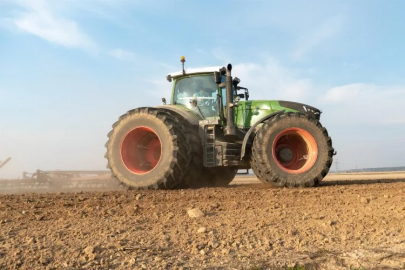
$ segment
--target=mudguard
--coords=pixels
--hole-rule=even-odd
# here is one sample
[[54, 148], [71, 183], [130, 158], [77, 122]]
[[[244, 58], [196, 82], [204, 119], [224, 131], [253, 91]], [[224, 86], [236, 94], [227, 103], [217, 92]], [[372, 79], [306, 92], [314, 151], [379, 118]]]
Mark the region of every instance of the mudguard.
[[286, 110], [282, 110], [265, 116], [260, 119], [253, 125], [250, 128], [246, 134], [243, 140], [241, 151], [241, 159], [240, 157], [241, 161], [245, 155], [246, 149], [246, 147], [251, 135], [255, 130], [255, 129], [258, 125], [271, 118], [279, 114], [283, 114], [285, 111]]
[[163, 105], [159, 106], [156, 106], [156, 108], [158, 108], [168, 110], [180, 115], [190, 123], [190, 124], [199, 126], [199, 120], [202, 120], [202, 118], [201, 118], [194, 113], [192, 112], [190, 112], [172, 105]]

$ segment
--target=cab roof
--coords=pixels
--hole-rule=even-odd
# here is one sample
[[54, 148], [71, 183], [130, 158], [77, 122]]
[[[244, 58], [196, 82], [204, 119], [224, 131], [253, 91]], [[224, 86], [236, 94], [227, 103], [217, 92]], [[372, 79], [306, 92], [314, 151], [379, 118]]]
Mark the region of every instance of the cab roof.
[[[219, 72], [222, 67], [223, 66], [216, 66], [212, 67], [196, 68], [193, 68], [185, 69], [185, 75], [189, 75], [205, 73], [212, 73], [216, 71]], [[176, 72], [170, 73], [165, 77], [168, 79], [174, 79], [176, 78], [184, 75], [182, 71], [178, 71]]]

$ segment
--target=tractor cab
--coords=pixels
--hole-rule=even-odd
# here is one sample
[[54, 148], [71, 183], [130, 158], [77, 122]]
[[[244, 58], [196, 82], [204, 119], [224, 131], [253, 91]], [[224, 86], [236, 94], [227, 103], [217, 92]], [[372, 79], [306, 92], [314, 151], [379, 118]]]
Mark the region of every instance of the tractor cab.
[[[226, 69], [223, 67], [207, 67], [209, 68], [190, 69], [168, 74], [166, 78], [169, 82], [173, 81], [173, 87], [172, 92], [171, 105], [178, 105], [187, 107], [189, 110], [193, 111], [203, 119], [215, 117], [224, 120], [225, 116], [223, 111], [227, 103], [226, 87], [225, 83], [226, 79]], [[242, 98], [248, 100], [249, 95], [247, 88], [239, 87], [238, 84], [241, 81], [237, 78], [234, 78], [232, 85], [233, 99], [231, 103], [237, 106], [237, 102]], [[245, 92], [241, 94], [237, 93], [238, 89]]]

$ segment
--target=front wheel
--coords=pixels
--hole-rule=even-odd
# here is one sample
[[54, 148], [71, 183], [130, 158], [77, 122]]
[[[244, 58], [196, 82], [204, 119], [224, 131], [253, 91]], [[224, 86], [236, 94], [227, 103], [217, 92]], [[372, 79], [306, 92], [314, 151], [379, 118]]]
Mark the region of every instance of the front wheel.
[[327, 130], [321, 125], [319, 121], [301, 113], [287, 113], [282, 115], [278, 115], [267, 121], [263, 125], [257, 133], [252, 146], [251, 165], [254, 172], [258, 177], [260, 181], [279, 187], [289, 186], [292, 187], [307, 187], [316, 185], [326, 176], [332, 163], [333, 150], [332, 141], [328, 134]]
[[121, 183], [132, 189], [169, 189], [173, 188], [177, 185], [186, 177], [188, 177], [191, 154], [185, 126], [185, 120], [174, 116], [167, 111], [162, 109], [150, 108], [139, 108], [129, 111], [120, 117], [118, 121], [113, 125], [113, 129], [108, 135], [109, 139], [106, 144], [107, 152], [105, 156], [108, 161], [108, 168], [110, 168], [113, 176], [117, 178]]

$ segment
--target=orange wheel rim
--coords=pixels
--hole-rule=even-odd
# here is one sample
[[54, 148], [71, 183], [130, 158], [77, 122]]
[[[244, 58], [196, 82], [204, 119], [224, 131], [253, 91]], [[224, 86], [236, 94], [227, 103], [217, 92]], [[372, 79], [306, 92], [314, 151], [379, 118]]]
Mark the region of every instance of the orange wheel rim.
[[157, 134], [151, 129], [147, 127], [138, 127], [133, 129], [127, 133], [121, 143], [120, 150], [121, 159], [126, 168], [133, 173], [138, 174], [145, 174], [151, 171], [156, 167], [160, 160], [162, 153], [161, 141]]
[[273, 158], [279, 167], [286, 172], [293, 174], [298, 174], [303, 173], [312, 168], [316, 161], [318, 156], [318, 148], [314, 137], [306, 130], [294, 127], [293, 128], [289, 128], [282, 131], [277, 135], [273, 142], [272, 151]]

